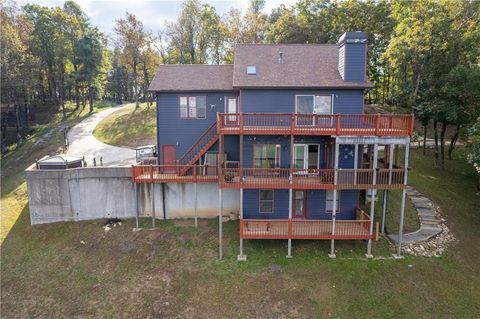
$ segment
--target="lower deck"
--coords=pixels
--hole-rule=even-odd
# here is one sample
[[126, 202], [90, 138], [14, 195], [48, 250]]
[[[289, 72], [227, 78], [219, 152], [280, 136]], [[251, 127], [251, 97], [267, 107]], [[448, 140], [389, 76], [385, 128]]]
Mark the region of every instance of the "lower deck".
[[362, 212], [360, 219], [356, 220], [323, 220], [273, 219], [266, 220], [252, 219], [244, 219], [240, 220], [240, 238], [247, 239], [321, 239], [329, 240], [331, 239], [344, 240], [360, 240], [377, 239], [378, 235], [378, 222], [374, 226], [372, 234], [370, 233], [370, 229], [372, 221], [368, 215]]

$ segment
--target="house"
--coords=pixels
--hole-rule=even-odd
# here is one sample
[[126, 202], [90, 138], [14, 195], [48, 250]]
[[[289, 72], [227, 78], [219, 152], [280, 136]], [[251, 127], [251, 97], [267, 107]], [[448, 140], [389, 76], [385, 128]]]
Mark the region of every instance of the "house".
[[[226, 189], [239, 189], [240, 259], [244, 259], [243, 239], [280, 239], [288, 241], [288, 256], [291, 256], [292, 239], [314, 239], [331, 241], [330, 257], [335, 257], [335, 240], [367, 240], [367, 257], [372, 257], [371, 247], [378, 234], [378, 224], [373, 222], [375, 213], [374, 198], [378, 190], [403, 189], [401, 214], [402, 224], [408, 171], [408, 153], [413, 124], [413, 115], [364, 115], [364, 93], [373, 86], [366, 78], [367, 37], [363, 32], [345, 32], [336, 44], [240, 44], [236, 46], [234, 65], [161, 65], [150, 85], [150, 91], [155, 92], [157, 101], [158, 166], [133, 166], [133, 182], [138, 183], [218, 183], [219, 219], [225, 212], [222, 206], [222, 192]], [[362, 193], [371, 198], [369, 213], [358, 209]], [[219, 254], [222, 255], [220, 221]]]

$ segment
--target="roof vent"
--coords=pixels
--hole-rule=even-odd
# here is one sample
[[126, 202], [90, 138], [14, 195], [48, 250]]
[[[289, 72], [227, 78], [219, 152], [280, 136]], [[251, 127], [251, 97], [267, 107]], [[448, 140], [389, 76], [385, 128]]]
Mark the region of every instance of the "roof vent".
[[284, 62], [283, 56], [283, 52], [280, 51], [279, 53], [278, 62], [279, 64], [283, 64]]
[[256, 66], [247, 66], [247, 75], [256, 75]]

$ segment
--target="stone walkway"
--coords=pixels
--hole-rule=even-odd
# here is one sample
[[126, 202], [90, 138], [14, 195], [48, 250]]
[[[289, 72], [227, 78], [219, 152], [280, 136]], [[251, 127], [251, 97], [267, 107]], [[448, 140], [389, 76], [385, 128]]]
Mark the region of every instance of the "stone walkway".
[[[440, 218], [431, 200], [427, 198], [411, 187], [407, 187], [407, 194], [417, 211], [421, 226], [417, 231], [411, 233], [403, 234], [402, 243], [407, 244], [426, 241], [438, 235], [443, 229], [441, 225], [444, 221], [444, 220]], [[398, 242], [398, 234], [391, 234], [387, 236], [395, 242]]]

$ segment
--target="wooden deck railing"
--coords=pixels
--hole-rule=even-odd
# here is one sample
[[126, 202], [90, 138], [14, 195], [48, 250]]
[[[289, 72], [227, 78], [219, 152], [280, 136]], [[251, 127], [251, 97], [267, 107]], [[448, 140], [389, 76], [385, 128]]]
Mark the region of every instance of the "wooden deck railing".
[[[221, 188], [281, 189], [291, 188], [298, 189], [334, 189], [334, 169], [299, 169], [277, 168], [268, 169], [258, 168], [222, 168], [219, 176], [217, 166], [199, 165], [133, 165], [132, 170], [132, 180], [136, 183], [157, 183], [170, 182], [174, 183], [201, 182], [219, 182]], [[373, 169], [338, 169], [336, 189], [404, 189], [404, 169], [377, 169], [376, 184], [373, 183], [374, 173]]]
[[163, 183], [167, 182], [176, 183], [203, 182], [218, 182], [217, 166], [199, 165], [134, 165], [132, 168], [132, 181], [136, 183]]
[[335, 220], [335, 231], [333, 234], [333, 224], [332, 220], [309, 220], [287, 219], [240, 219], [240, 237], [246, 239], [335, 239], [342, 240], [365, 239], [378, 239], [378, 225], [374, 228], [374, 232], [370, 236], [370, 226], [372, 221], [368, 215], [363, 212], [359, 220]]
[[[254, 168], [224, 168], [220, 177], [220, 184], [222, 188], [243, 188], [266, 189], [283, 189], [287, 188], [304, 189], [334, 189], [334, 181], [335, 169], [297, 169], [275, 168], [270, 169]], [[337, 189], [370, 189], [374, 188], [387, 189], [400, 189], [405, 187], [404, 182], [404, 169], [378, 169], [376, 181], [374, 185], [374, 169], [339, 169], [337, 179]]]
[[342, 135], [365, 136], [409, 136], [412, 134], [414, 125], [414, 115], [356, 114], [343, 114], [327, 115], [287, 113], [238, 113], [234, 114], [218, 113], [217, 124], [217, 132], [220, 134], [244, 134], [267, 135], [289, 134], [298, 135]]

